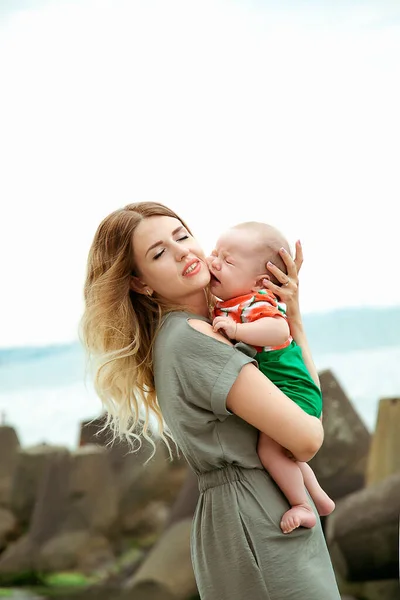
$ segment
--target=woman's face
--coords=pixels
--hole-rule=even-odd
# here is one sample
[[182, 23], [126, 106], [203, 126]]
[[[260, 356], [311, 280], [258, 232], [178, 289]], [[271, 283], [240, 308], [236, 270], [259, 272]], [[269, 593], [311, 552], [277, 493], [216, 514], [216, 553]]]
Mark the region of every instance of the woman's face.
[[177, 218], [166, 216], [152, 216], [141, 221], [133, 234], [134, 262], [138, 278], [142, 284], [153, 291], [163, 299], [182, 305], [196, 305], [196, 297], [198, 296], [204, 299], [204, 289], [210, 281], [210, 275], [203, 251], [197, 242]]

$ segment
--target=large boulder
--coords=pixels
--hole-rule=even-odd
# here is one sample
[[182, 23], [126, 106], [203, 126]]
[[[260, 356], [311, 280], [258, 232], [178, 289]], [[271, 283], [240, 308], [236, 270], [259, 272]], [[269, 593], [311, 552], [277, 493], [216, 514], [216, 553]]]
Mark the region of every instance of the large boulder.
[[32, 573], [32, 561], [35, 551], [31, 540], [28, 534], [25, 534], [16, 541], [8, 545], [0, 557], [0, 587], [3, 585], [8, 585], [15, 577], [25, 573]]
[[86, 446], [73, 453], [57, 451], [46, 458], [40, 479], [36, 486], [35, 503], [26, 538], [12, 547], [9, 552], [0, 557], [0, 574], [14, 573], [20, 570], [40, 571], [47, 570], [56, 565], [58, 569], [82, 565], [83, 557], [88, 557], [85, 564], [100, 562], [111, 557], [112, 553], [110, 546], [104, 539], [104, 534], [113, 534], [113, 527], [117, 518], [117, 499], [114, 480], [106, 450], [96, 446]]
[[38, 488], [46, 469], [47, 465], [57, 456], [67, 456], [69, 453], [66, 448], [44, 444], [39, 445], [20, 450], [17, 455], [15, 471], [11, 493], [11, 508], [20, 523], [24, 528], [28, 527], [31, 519], [37, 497]]
[[[121, 532], [134, 535], [142, 528], [150, 529], [149, 513], [148, 504], [156, 501], [158, 509], [163, 503], [165, 510], [157, 510], [157, 516], [154, 520], [154, 532], [159, 530], [161, 513], [167, 514], [167, 507], [171, 505], [179, 493], [187, 474], [188, 467], [186, 461], [174, 453], [172, 461], [164, 443], [160, 439], [155, 439], [155, 449], [144, 438], [134, 451], [126, 443], [117, 441], [112, 444], [112, 436], [109, 429], [104, 430], [105, 419], [103, 415], [97, 419], [82, 423], [79, 443], [81, 447], [91, 444], [96, 444], [106, 448], [115, 478], [118, 501], [118, 528]], [[146, 522], [142, 523], [141, 514]]]
[[35, 570], [41, 572], [47, 572], [66, 571], [76, 569], [82, 572], [91, 573], [111, 563], [114, 559], [114, 555], [109, 542], [104, 536], [94, 534], [88, 531], [71, 531], [61, 533], [46, 542], [39, 550], [35, 560]]
[[371, 440], [370, 434], [337, 380], [329, 369], [319, 374], [324, 402], [323, 415], [323, 422], [325, 434], [324, 442], [320, 450], [310, 463], [322, 487], [335, 500], [341, 498], [364, 487], [366, 467]]
[[328, 545], [335, 569], [342, 579], [346, 581], [362, 581], [388, 579], [398, 577], [399, 561], [398, 557], [399, 543], [400, 485], [400, 473], [396, 473], [379, 483], [347, 496], [338, 502], [335, 510], [328, 518], [325, 532]]
[[0, 508], [0, 552], [6, 547], [7, 543], [11, 540], [16, 536], [18, 531], [16, 519], [12, 512], [4, 508]]
[[199, 490], [198, 479], [195, 473], [190, 469], [186, 473], [186, 478], [175, 501], [172, 506], [165, 525], [166, 528], [183, 519], [192, 518], [199, 498]]
[[367, 485], [372, 485], [381, 481], [395, 472], [400, 472], [400, 398], [389, 398], [380, 400], [379, 404], [377, 420], [375, 432], [372, 439], [371, 447], [368, 459], [366, 481]]
[[135, 600], [150, 600], [159, 599], [184, 600], [196, 594], [197, 589], [192, 566], [190, 551], [190, 535], [192, 519], [184, 519], [170, 526], [164, 533], [153, 547], [137, 571], [125, 584], [123, 598]]
[[1, 425], [0, 428], [0, 507], [8, 508], [11, 503], [12, 486], [14, 478], [19, 448], [20, 446], [17, 434], [14, 428], [6, 425]]
[[[7, 547], [5, 551], [0, 557], [0, 580], [6, 581], [17, 573], [31, 572], [35, 571], [35, 561], [41, 548], [54, 534], [62, 523], [69, 492], [70, 458], [69, 452], [57, 452], [47, 455], [39, 479], [36, 483], [34, 508], [30, 522], [28, 532], [14, 543]], [[37, 467], [36, 461], [33, 466]], [[35, 468], [34, 473], [38, 473]]]
[[62, 525], [59, 529], [64, 531], [87, 530], [104, 534], [108, 534], [112, 532], [118, 516], [118, 501], [115, 477], [112, 471], [108, 453], [103, 447], [89, 445], [78, 449], [72, 454], [71, 461], [68, 498]]

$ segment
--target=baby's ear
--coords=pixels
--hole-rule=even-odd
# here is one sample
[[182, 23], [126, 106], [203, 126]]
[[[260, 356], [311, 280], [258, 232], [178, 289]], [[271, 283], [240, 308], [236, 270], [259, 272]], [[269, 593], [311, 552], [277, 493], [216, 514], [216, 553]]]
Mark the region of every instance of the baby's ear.
[[261, 290], [266, 289], [263, 283], [264, 278], [265, 279], [269, 280], [271, 279], [270, 274], [266, 273], [259, 275], [256, 278], [255, 284], [251, 291], [252, 291], [256, 292]]

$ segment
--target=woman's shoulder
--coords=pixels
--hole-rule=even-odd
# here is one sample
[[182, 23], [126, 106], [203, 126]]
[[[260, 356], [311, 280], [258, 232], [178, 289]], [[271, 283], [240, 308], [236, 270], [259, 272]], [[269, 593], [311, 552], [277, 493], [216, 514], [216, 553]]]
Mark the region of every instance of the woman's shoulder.
[[211, 329], [211, 321], [204, 317], [183, 311], [175, 311], [167, 314], [163, 319], [159, 330], [156, 337], [156, 346], [160, 344], [164, 346], [167, 344], [173, 346], [177, 343], [184, 344], [187, 340], [190, 344], [196, 336], [196, 332], [197, 326], [204, 329], [208, 327]]
[[210, 320], [204, 317], [194, 314], [182, 311], [176, 311], [168, 314], [163, 320], [155, 342], [155, 350], [169, 351], [172, 354], [178, 347], [183, 354], [190, 349], [191, 354], [195, 348], [196, 353], [200, 354], [204, 357], [210, 357], [216, 354], [228, 356], [232, 351], [238, 350], [242, 353], [252, 357], [257, 353], [255, 349], [240, 342], [234, 345], [225, 338], [221, 333], [213, 331], [212, 324]]

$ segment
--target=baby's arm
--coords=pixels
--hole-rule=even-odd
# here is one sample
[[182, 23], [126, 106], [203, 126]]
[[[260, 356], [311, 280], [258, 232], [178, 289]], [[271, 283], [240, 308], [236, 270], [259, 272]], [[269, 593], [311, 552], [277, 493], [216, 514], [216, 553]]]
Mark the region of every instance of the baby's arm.
[[281, 316], [271, 317], [264, 317], [252, 322], [244, 323], [237, 323], [230, 317], [221, 316], [215, 318], [213, 322], [213, 327], [214, 331], [223, 330], [230, 339], [234, 339], [255, 346], [279, 346], [285, 343], [288, 339], [290, 335], [289, 326], [285, 318]]

